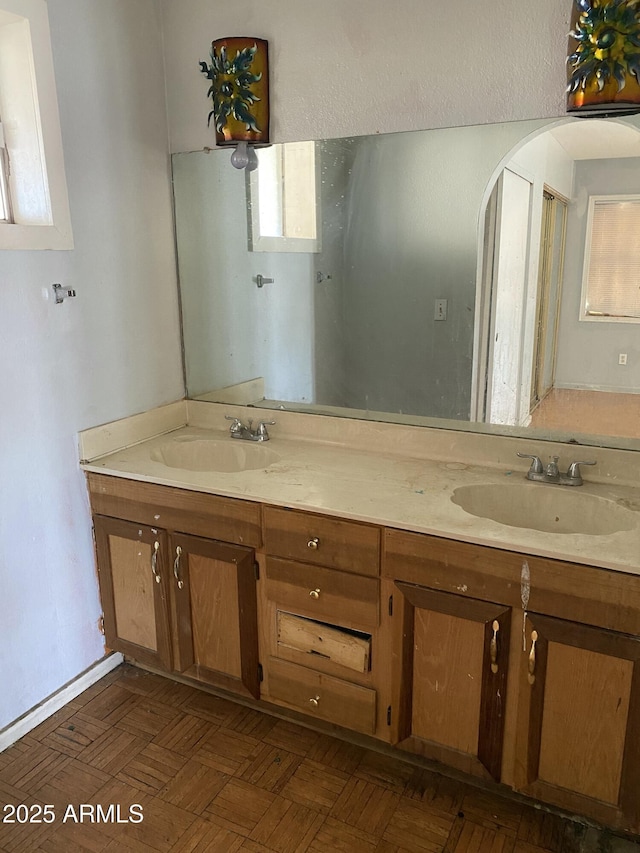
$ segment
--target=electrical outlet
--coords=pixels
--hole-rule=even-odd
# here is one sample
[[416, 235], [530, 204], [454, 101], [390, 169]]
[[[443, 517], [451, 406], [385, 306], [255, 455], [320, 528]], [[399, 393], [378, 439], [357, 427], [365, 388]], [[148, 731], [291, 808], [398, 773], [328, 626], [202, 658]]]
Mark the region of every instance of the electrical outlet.
[[618, 364], [621, 365], [627, 365], [627, 354], [625, 353], [620, 353], [619, 356]]

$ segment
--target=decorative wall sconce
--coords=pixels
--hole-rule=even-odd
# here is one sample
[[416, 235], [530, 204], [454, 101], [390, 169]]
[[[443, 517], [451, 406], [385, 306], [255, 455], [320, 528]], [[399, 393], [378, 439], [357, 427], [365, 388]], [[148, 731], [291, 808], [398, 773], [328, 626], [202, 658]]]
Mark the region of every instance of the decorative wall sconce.
[[572, 29], [569, 35], [568, 65], [567, 112], [577, 114], [592, 116], [622, 115], [640, 112], [640, 3], [636, 0], [574, 0], [572, 19]]
[[258, 163], [254, 147], [269, 144], [268, 44], [266, 40], [246, 37], [230, 37], [213, 41], [210, 54], [211, 64], [201, 61], [200, 70], [212, 82], [207, 95], [213, 99], [213, 108], [209, 114], [208, 123], [214, 117], [217, 146], [234, 146], [231, 162], [236, 168], [251, 170], [256, 168]]

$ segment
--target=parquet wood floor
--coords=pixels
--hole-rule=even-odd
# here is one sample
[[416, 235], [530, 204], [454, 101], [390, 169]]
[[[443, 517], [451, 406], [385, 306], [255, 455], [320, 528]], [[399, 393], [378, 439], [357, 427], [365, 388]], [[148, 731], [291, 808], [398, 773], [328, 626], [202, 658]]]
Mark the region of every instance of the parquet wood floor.
[[[123, 664], [0, 755], [0, 806], [18, 805], [50, 807], [44, 814], [56, 815], [52, 823], [0, 823], [0, 853], [128, 853], [236, 853], [537, 853], [585, 853], [589, 851], [640, 850], [634, 843], [616, 840], [578, 824], [313, 731]], [[97, 803], [108, 820], [95, 822]], [[80, 803], [87, 806], [80, 822]]]

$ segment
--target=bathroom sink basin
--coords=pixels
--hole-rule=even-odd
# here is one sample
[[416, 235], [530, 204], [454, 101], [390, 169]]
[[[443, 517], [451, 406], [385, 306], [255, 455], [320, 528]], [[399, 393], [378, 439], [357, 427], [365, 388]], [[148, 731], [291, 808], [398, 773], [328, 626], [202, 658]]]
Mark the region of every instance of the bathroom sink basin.
[[513, 527], [533, 529], [544, 532], [558, 534], [605, 535], [634, 528], [640, 520], [639, 515], [613, 500], [582, 492], [574, 487], [550, 486], [526, 482], [518, 484], [469, 485], [455, 489], [451, 500], [466, 512], [477, 517], [489, 519]]
[[163, 463], [168, 467], [193, 471], [213, 471], [231, 473], [265, 468], [280, 460], [279, 454], [264, 444], [230, 439], [223, 440], [202, 438], [178, 438], [167, 442], [151, 452], [151, 460]]

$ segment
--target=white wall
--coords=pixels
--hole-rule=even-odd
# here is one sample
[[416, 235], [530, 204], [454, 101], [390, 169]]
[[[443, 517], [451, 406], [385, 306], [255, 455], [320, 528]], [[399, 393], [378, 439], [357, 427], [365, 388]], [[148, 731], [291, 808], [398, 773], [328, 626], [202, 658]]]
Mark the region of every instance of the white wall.
[[566, 52], [572, 2], [568, 0], [539, 0], [535, 3], [494, 0], [482, 3], [477, 0], [349, 0], [245, 0], [241, 4], [209, 0], [161, 0], [164, 22], [169, 114], [172, 151], [189, 151], [213, 144], [213, 132], [206, 125], [210, 104], [206, 98], [208, 82], [199, 70], [198, 60], [207, 60], [212, 39], [235, 35], [255, 35], [269, 40], [270, 57], [272, 142], [324, 138], [564, 115], [565, 104]]
[[[248, 250], [246, 173], [231, 167], [228, 150], [177, 154], [173, 158], [174, 192], [183, 324], [185, 332], [185, 357], [188, 394], [195, 396], [261, 376], [265, 378], [265, 396], [270, 399], [311, 401], [313, 397], [313, 256], [306, 253], [253, 252]], [[259, 273], [274, 282], [258, 288], [255, 280]]]
[[[150, 0], [48, 0], [75, 247], [74, 251], [0, 251], [0, 338], [2, 348], [0, 438], [0, 584], [0, 729], [103, 656], [103, 640], [97, 629], [100, 607], [95, 575], [90, 519], [84, 479], [77, 462], [76, 433], [82, 429], [182, 397], [182, 386], [160, 25], [157, 3]], [[54, 281], [76, 289], [78, 297], [59, 306], [44, 298]]]
[[[192, 397], [260, 376], [265, 379], [264, 392], [267, 399], [345, 406], [344, 384], [339, 377], [343, 363], [342, 321], [344, 201], [351, 144], [332, 140], [318, 145], [318, 164], [322, 175], [320, 211], [322, 216], [321, 249], [318, 253], [286, 252], [254, 252], [249, 250], [246, 174], [230, 167], [228, 151], [176, 153], [173, 157], [174, 194], [187, 390]], [[272, 283], [256, 288], [257, 274], [273, 279]], [[324, 278], [317, 284], [316, 275]]]
[[[345, 235], [345, 264], [349, 272], [349, 287], [345, 297], [347, 371], [351, 407], [466, 420], [470, 415], [474, 316], [480, 218], [483, 197], [499, 164], [520, 141], [538, 128], [539, 122], [522, 122], [369, 137], [359, 143], [347, 194], [348, 224]], [[447, 299], [447, 320], [434, 321], [435, 299]]]

